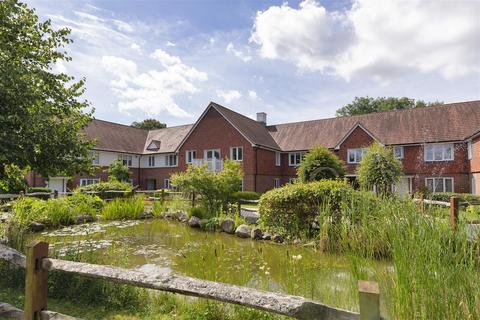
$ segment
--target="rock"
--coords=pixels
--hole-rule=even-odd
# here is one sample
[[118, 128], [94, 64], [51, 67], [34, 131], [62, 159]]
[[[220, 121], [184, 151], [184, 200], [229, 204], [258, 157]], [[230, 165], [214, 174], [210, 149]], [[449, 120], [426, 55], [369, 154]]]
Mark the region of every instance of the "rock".
[[144, 213], [140, 214], [139, 219], [150, 219], [154, 217], [152, 213], [150, 212], [142, 212]]
[[320, 227], [318, 223], [319, 222], [313, 221], [311, 225], [312, 229], [315, 230], [320, 230]]
[[228, 218], [224, 220], [223, 220], [220, 225], [220, 231], [223, 232], [230, 234], [236, 233], [235, 232], [235, 223], [233, 219], [229, 218]]
[[167, 211], [168, 212], [164, 212], [163, 217], [167, 219], [172, 219], [176, 218], [176, 216], [173, 212]]
[[244, 224], [237, 226], [235, 233], [238, 237], [243, 238], [250, 238], [251, 234], [250, 229], [250, 227]]
[[257, 210], [254, 210], [242, 208], [240, 214], [249, 224], [257, 224], [258, 220], [259, 220], [260, 216]]
[[29, 226], [29, 229], [34, 232], [40, 232], [44, 230], [45, 229], [45, 225], [41, 223], [37, 222], [31, 222]]
[[177, 219], [181, 222], [185, 222], [189, 219], [188, 218], [187, 214], [183, 211], [178, 211], [177, 215]]
[[85, 215], [78, 215], [77, 218], [77, 224], [81, 224], [89, 222], [93, 222], [94, 220], [92, 216], [90, 215], [83, 214]]
[[283, 236], [276, 234], [278, 235], [274, 235], [272, 239], [275, 242], [279, 243], [283, 243], [284, 241], [284, 240]]
[[188, 224], [189, 226], [193, 228], [200, 228], [201, 226], [201, 220], [197, 217], [193, 216], [189, 219]]
[[264, 233], [262, 239], [265, 240], [270, 240], [272, 239], [272, 235], [269, 233]]
[[251, 238], [255, 240], [262, 240], [263, 238], [263, 233], [261, 229], [259, 228], [255, 228], [251, 230]]
[[293, 240], [293, 245], [301, 245], [302, 241], [300, 239], [296, 238]]

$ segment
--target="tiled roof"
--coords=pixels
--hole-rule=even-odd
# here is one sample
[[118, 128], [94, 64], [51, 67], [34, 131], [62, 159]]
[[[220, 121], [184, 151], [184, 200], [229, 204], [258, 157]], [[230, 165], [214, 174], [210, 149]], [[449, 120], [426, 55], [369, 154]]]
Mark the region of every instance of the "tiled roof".
[[388, 145], [465, 140], [480, 129], [480, 101], [471, 101], [421, 108], [384, 112], [348, 117], [341, 117], [268, 126], [268, 130], [281, 149], [285, 151], [296, 150], [307, 150], [317, 144], [333, 149], [337, 144], [355, 125], [360, 124], [382, 143]]
[[[177, 148], [180, 143], [188, 133], [193, 126], [192, 124], [187, 124], [189, 125], [184, 125], [172, 127], [168, 127], [163, 129], [152, 130], [148, 132], [148, 136], [146, 140], [144, 148], [143, 153], [147, 154], [154, 153], [164, 153], [175, 152]], [[160, 147], [158, 150], [147, 150], [147, 148], [153, 140], [159, 141]]]

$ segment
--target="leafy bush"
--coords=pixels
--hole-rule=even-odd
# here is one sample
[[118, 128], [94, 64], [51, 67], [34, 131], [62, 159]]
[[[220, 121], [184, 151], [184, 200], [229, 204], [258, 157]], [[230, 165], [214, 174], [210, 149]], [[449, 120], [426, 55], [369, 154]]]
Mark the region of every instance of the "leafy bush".
[[432, 200], [449, 202], [451, 197], [456, 196], [454, 197], [458, 197], [463, 201], [478, 201], [480, 200], [480, 196], [475, 195], [466, 193], [462, 193], [444, 192], [438, 192], [434, 193], [430, 193], [427, 197], [431, 199]]
[[121, 199], [117, 198], [112, 201], [107, 203], [103, 208], [101, 214], [102, 218], [107, 220], [128, 219], [138, 219], [140, 215], [144, 212], [144, 205], [142, 197], [134, 197], [132, 198]]
[[158, 217], [162, 215], [167, 209], [165, 202], [158, 201], [154, 201], [152, 207], [152, 212], [155, 217]]
[[341, 177], [345, 174], [345, 170], [343, 162], [330, 150], [322, 146], [316, 146], [305, 155], [297, 170], [297, 175], [300, 182], [304, 182], [317, 181], [323, 179], [335, 179]]
[[[85, 186], [79, 187], [74, 192], [86, 193], [91, 192], [97, 192], [99, 197], [103, 199], [111, 199], [121, 197], [119, 198], [127, 197], [132, 195], [133, 188], [131, 184], [127, 182], [121, 182], [115, 179], [111, 179], [106, 182], [102, 182]], [[116, 192], [107, 192], [110, 191], [124, 191], [124, 193]]]
[[67, 198], [70, 205], [73, 209], [76, 215], [89, 215], [95, 217], [98, 212], [102, 209], [104, 205], [104, 201], [99, 197], [95, 195], [91, 195], [80, 193], [74, 193]]
[[29, 172], [29, 167], [21, 168], [17, 165], [12, 163], [8, 164], [1, 163], [3, 164], [0, 168], [0, 193], [4, 192], [5, 193], [16, 193], [21, 191], [25, 191], [27, 184], [25, 180], [25, 175]]
[[287, 233], [295, 234], [301, 231], [308, 232], [315, 218], [321, 210], [327, 210], [333, 220], [338, 221], [343, 200], [351, 197], [354, 190], [347, 182], [336, 180], [322, 180], [317, 182], [290, 184], [283, 187], [271, 190], [261, 196], [259, 206], [261, 223], [267, 226], [275, 226]]
[[109, 180], [114, 180], [122, 182], [128, 182], [130, 179], [130, 172], [128, 166], [124, 165], [122, 160], [116, 160], [110, 164], [108, 170], [107, 168], [107, 172], [110, 176]]
[[49, 223], [53, 226], [64, 226], [69, 225], [74, 223], [77, 215], [73, 207], [66, 198], [60, 198], [58, 199], [50, 199], [44, 202], [44, 208], [43, 208], [45, 216], [48, 220]]
[[257, 192], [249, 191], [237, 191], [239, 192], [234, 192], [232, 195], [232, 199], [233, 197], [234, 201], [238, 201], [239, 199], [248, 200], [257, 200], [260, 198], [261, 194]]
[[27, 197], [21, 197], [13, 202], [13, 214], [14, 212], [13, 221], [20, 225], [25, 225], [33, 221], [39, 221], [45, 219], [46, 215], [44, 211], [44, 207], [45, 201], [39, 199]]
[[50, 193], [53, 191], [50, 188], [46, 187], [29, 187], [27, 190], [28, 193]]
[[201, 219], [208, 219], [216, 215], [210, 211], [205, 207], [201, 205], [199, 205], [194, 207], [193, 207], [188, 210], [187, 213], [189, 217], [195, 216]]

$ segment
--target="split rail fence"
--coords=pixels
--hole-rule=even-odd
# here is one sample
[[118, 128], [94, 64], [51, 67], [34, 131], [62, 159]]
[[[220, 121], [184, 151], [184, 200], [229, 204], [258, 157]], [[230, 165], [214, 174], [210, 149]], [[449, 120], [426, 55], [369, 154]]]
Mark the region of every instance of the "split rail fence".
[[48, 273], [52, 271], [79, 275], [90, 278], [101, 279], [119, 284], [125, 284], [150, 289], [209, 299], [258, 309], [273, 313], [306, 320], [331, 320], [335, 319], [348, 320], [354, 319], [367, 320], [380, 320], [380, 299], [379, 288], [377, 282], [363, 281], [358, 281], [359, 297], [359, 313], [340, 309], [328, 306], [319, 302], [308, 300], [302, 297], [263, 291], [255, 289], [198, 279], [180, 275], [159, 273], [151, 273], [105, 265], [99, 265], [48, 258], [48, 243], [40, 241], [34, 241], [27, 246], [27, 252], [26, 256], [15, 250], [0, 244], [0, 258], [26, 270], [25, 301], [24, 311], [0, 302], [0, 317], [10, 317], [16, 319], [34, 320], [41, 319], [62, 319], [66, 320], [75, 318], [50, 311], [47, 311]]

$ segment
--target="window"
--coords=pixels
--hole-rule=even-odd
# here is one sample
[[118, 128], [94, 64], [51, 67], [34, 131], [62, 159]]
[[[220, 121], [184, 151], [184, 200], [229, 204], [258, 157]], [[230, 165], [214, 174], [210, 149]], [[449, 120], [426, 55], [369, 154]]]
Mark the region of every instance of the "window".
[[425, 161], [450, 161], [454, 159], [453, 150], [453, 144], [427, 144], [425, 147]]
[[472, 143], [473, 142], [469, 141], [467, 143], [467, 149], [468, 159], [471, 160], [472, 158]]
[[433, 192], [453, 192], [453, 178], [426, 178], [426, 185], [429, 190]]
[[367, 149], [363, 148], [357, 148], [355, 149], [348, 149], [347, 153], [348, 159], [348, 161], [346, 162], [353, 164], [358, 163], [363, 159], [363, 155], [367, 152]]
[[177, 164], [177, 155], [173, 154], [169, 155], [167, 155], [165, 159], [166, 160], [165, 165], [168, 167], [176, 166]]
[[85, 179], [81, 179], [80, 182], [80, 186], [85, 186], [93, 184], [96, 184], [100, 182], [101, 181], [97, 178], [89, 178]]
[[164, 179], [164, 188], [166, 189], [170, 189], [172, 188], [170, 179]]
[[132, 155], [120, 154], [118, 157], [118, 159], [122, 161], [124, 165], [131, 167], [132, 165]]
[[231, 147], [230, 150], [230, 159], [234, 161], [242, 161], [243, 159], [243, 147]]
[[189, 164], [193, 163], [193, 160], [196, 159], [196, 150], [187, 150], [186, 153], [185, 157], [185, 161], [188, 165]]
[[281, 153], [279, 152], [275, 152], [275, 165], [277, 166], [281, 166]]
[[280, 178], [274, 178], [274, 188], [279, 188], [280, 186]]
[[395, 146], [394, 149], [394, 155], [396, 159], [403, 159], [404, 157], [404, 147], [402, 146]]
[[99, 157], [99, 152], [92, 152], [94, 151], [90, 152], [90, 156], [92, 160], [92, 165], [98, 165], [100, 164]]
[[155, 165], [155, 156], [149, 156], [148, 159], [148, 166], [150, 167], [154, 167]]
[[303, 159], [304, 153], [305, 152], [292, 152], [294, 153], [289, 153], [289, 166], [298, 166]]

